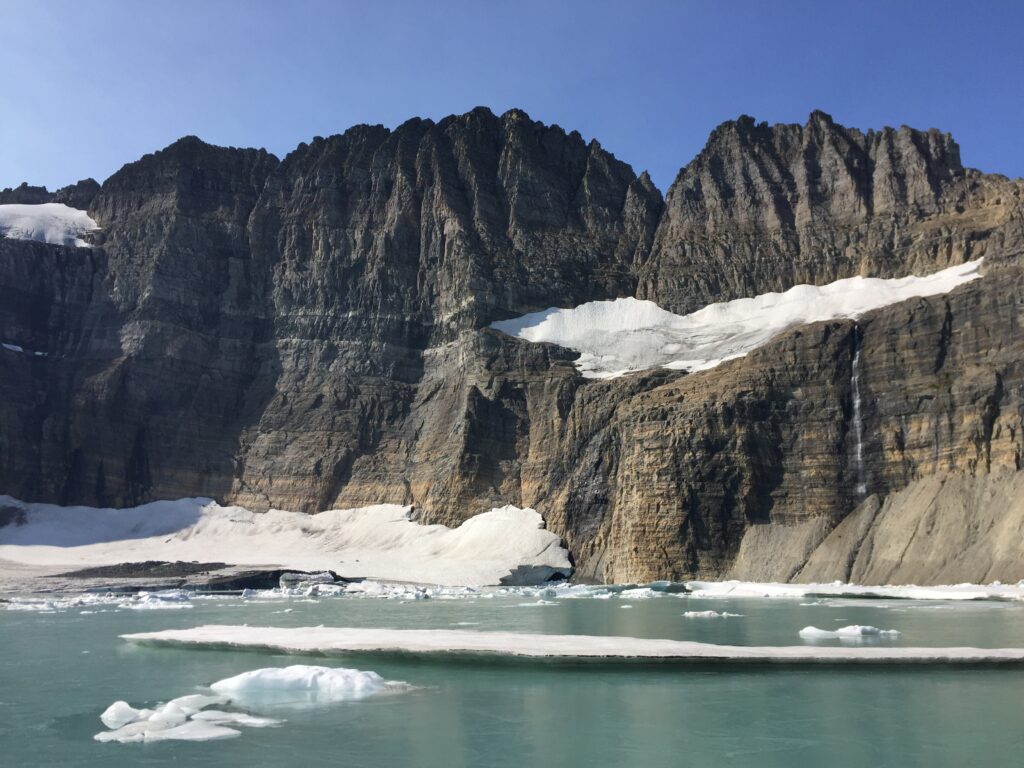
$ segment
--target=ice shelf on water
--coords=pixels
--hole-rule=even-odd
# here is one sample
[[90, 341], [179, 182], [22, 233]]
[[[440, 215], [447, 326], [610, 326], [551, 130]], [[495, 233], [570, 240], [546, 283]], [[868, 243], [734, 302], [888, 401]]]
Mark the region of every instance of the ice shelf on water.
[[250, 671], [213, 683], [210, 688], [215, 692], [249, 704], [270, 702], [276, 705], [298, 705], [330, 703], [339, 701], [356, 700], [387, 691], [398, 692], [410, 688], [407, 683], [396, 681], [387, 681], [375, 672], [352, 669], [301, 665], [295, 665], [284, 668], [267, 668]]
[[713, 304], [683, 317], [667, 311], [650, 301], [627, 298], [590, 302], [574, 308], [554, 308], [491, 324], [492, 328], [528, 341], [554, 343], [581, 353], [575, 364], [586, 378], [609, 378], [656, 367], [693, 371], [710, 369], [725, 361], [746, 355], [787, 329], [802, 324], [835, 319], [854, 319], [869, 311], [915, 297], [943, 294], [980, 276], [981, 258], [927, 275], [888, 279], [852, 277], [821, 286], [799, 285], [783, 292]]
[[90, 247], [81, 237], [87, 232], [98, 229], [97, 224], [86, 212], [60, 203], [46, 203], [42, 204], [0, 204], [0, 235], [11, 239], [30, 240], [59, 245], [83, 247]]
[[318, 626], [285, 628], [224, 625], [210, 625], [191, 628], [121, 635], [127, 641], [160, 646], [255, 649], [264, 651], [307, 654], [380, 653], [418, 654], [426, 657], [462, 655], [543, 659], [638, 660], [706, 663], [841, 664], [1024, 664], [1024, 648], [830, 647], [794, 646], [735, 646], [650, 638], [430, 629], [378, 629]]
[[211, 694], [192, 694], [173, 699], [152, 709], [133, 707], [124, 701], [113, 702], [99, 717], [108, 729], [93, 736], [97, 741], [126, 743], [176, 740], [205, 741], [235, 737], [241, 733], [236, 727], [264, 727], [280, 725], [283, 720], [253, 715], [238, 708], [261, 710], [325, 705], [336, 702], [358, 700], [384, 692], [398, 692], [411, 689], [406, 683], [385, 680], [375, 672], [322, 666], [294, 665], [282, 668], [265, 668], [253, 670], [210, 684]]
[[75, 566], [106, 565], [151, 560], [226, 561], [230, 564], [290, 568], [306, 571], [332, 570], [345, 575], [444, 585], [494, 585], [520, 569], [568, 576], [573, 570], [560, 537], [546, 529], [541, 516], [534, 509], [505, 506], [469, 518], [456, 528], [420, 524], [411, 519], [412, 507], [383, 504], [357, 509], [331, 510], [312, 515], [276, 510], [258, 514], [237, 506], [224, 507], [207, 498], [160, 501], [125, 509], [104, 509], [21, 502], [8, 496], [0, 496], [0, 505], [21, 510], [20, 523], [0, 527], [0, 560], [37, 565]]

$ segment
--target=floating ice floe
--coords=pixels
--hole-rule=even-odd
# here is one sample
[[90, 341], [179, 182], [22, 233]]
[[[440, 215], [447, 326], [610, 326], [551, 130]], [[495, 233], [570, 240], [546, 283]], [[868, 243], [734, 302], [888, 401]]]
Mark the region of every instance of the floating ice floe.
[[620, 599], [629, 599], [633, 600], [642, 599], [647, 599], [659, 597], [662, 593], [649, 587], [636, 587], [624, 589], [617, 594]]
[[117, 603], [119, 607], [137, 610], [172, 609], [191, 608], [190, 594], [182, 590], [167, 590], [154, 592], [143, 591], [138, 593], [131, 599]]
[[0, 204], [0, 235], [11, 239], [30, 240], [59, 245], [83, 247], [90, 247], [82, 238], [85, 233], [98, 229], [96, 222], [85, 212], [59, 203], [47, 203], [43, 204]]
[[407, 683], [385, 680], [375, 672], [352, 669], [302, 665], [257, 669], [215, 682], [210, 687], [213, 695], [193, 694], [176, 698], [152, 709], [136, 708], [123, 701], [114, 702], [99, 717], [108, 730], [94, 735], [96, 741], [128, 743], [175, 740], [202, 741], [236, 737], [241, 733], [236, 727], [267, 727], [282, 724], [279, 719], [254, 715], [240, 709], [318, 706], [343, 701], [354, 701], [385, 692], [398, 692], [412, 688]]
[[228, 700], [219, 696], [196, 695], [179, 697], [153, 709], [135, 708], [124, 701], [113, 702], [100, 716], [101, 722], [110, 730], [98, 733], [93, 738], [98, 741], [128, 743], [176, 740], [193, 741], [204, 741], [236, 737], [242, 732], [227, 726], [263, 727], [278, 725], [281, 721], [271, 718], [257, 717], [244, 712], [205, 709], [212, 705], [226, 705]]
[[851, 625], [832, 630], [826, 630], [811, 626], [803, 628], [799, 633], [800, 638], [811, 640], [824, 639], [859, 640], [869, 638], [895, 638], [900, 636], [900, 632], [893, 629], [884, 630], [873, 626]]
[[[413, 522], [410, 506], [378, 505], [358, 509], [332, 510], [313, 515], [274, 510], [258, 514], [240, 507], [222, 507], [209, 499], [199, 498], [155, 502], [128, 509], [105, 509], [26, 503], [0, 495], [0, 505], [17, 507], [24, 512], [24, 524], [0, 526], [0, 558], [15, 562], [66, 567], [114, 564], [146, 560], [225, 561], [238, 565], [292, 568], [303, 571], [335, 571], [344, 575], [443, 585], [494, 585], [524, 566], [542, 567], [568, 576], [573, 570], [559, 536], [545, 529], [541, 516], [534, 509], [505, 506], [471, 517], [456, 528]], [[315, 591], [326, 594], [343, 588], [323, 582]]]
[[[562, 583], [528, 587], [427, 586], [397, 582], [393, 583], [371, 580], [329, 583], [315, 579], [310, 582], [290, 577], [284, 581], [287, 586], [270, 589], [245, 589], [236, 604], [231, 596], [173, 590], [158, 592], [140, 592], [135, 595], [115, 594], [79, 594], [39, 597], [14, 597], [0, 603], [0, 610], [51, 612], [99, 607], [109, 610], [153, 610], [191, 607], [197, 601], [219, 600], [240, 607], [249, 601], [312, 602], [322, 599], [377, 599], [407, 602], [426, 600], [452, 601], [509, 598], [528, 600], [523, 606], [549, 605], [564, 600], [587, 599], [630, 603], [634, 601], [656, 599], [775, 598], [804, 599], [801, 605], [841, 606], [851, 599], [896, 610], [895, 606], [913, 601], [932, 601], [932, 607], [941, 608], [943, 601], [1024, 601], [1024, 584], [960, 585], [932, 587], [899, 586], [869, 587], [842, 584], [810, 585], [739, 582], [653, 582], [647, 585], [576, 585]], [[683, 613], [685, 618], [705, 618], [739, 616], [726, 611], [694, 610]]]
[[742, 617], [742, 614], [739, 614], [727, 612], [719, 612], [711, 610], [707, 610], [705, 611], [688, 611], [681, 614], [685, 618], [719, 618]]
[[735, 581], [689, 581], [684, 583], [692, 598], [850, 598], [930, 600], [1024, 600], [1024, 582], [1006, 585], [996, 582], [989, 585], [966, 584], [931, 586], [901, 585], [866, 586], [841, 583], [817, 584], [767, 583]]
[[829, 664], [912, 664], [1024, 664], [1024, 648], [978, 648], [774, 646], [734, 646], [661, 639], [581, 635], [565, 635], [437, 629], [406, 630], [328, 627], [305, 627], [291, 628], [214, 625], [193, 628], [121, 635], [127, 641], [162, 646], [249, 648], [275, 652], [310, 654], [338, 654], [356, 652], [403, 653], [445, 657], [462, 655], [537, 658], [635, 659], [686, 662]]
[[827, 320], [854, 319], [869, 311], [912, 298], [943, 294], [980, 276], [981, 258], [928, 275], [888, 279], [852, 277], [821, 286], [799, 285], [786, 291], [713, 304], [683, 317], [667, 311], [652, 302], [630, 298], [590, 302], [571, 309], [555, 308], [492, 324], [492, 328], [529, 341], [554, 343], [581, 353], [575, 364], [587, 378], [609, 378], [656, 367], [693, 371], [710, 369], [725, 361], [745, 355], [795, 325]]

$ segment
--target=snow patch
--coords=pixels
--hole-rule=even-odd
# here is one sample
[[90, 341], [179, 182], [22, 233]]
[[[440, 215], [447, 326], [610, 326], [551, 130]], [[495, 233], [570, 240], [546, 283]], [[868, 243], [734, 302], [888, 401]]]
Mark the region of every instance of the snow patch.
[[[0, 496], [0, 505], [17, 507], [25, 512], [25, 524], [0, 528], [0, 559], [36, 565], [76, 566], [103, 565], [150, 560], [225, 561], [238, 565], [277, 567], [308, 571], [334, 571], [343, 575], [442, 585], [495, 585], [519, 566], [546, 566], [568, 575], [573, 571], [560, 537], [546, 530], [541, 515], [532, 509], [506, 506], [472, 517], [454, 529], [441, 525], [422, 525], [410, 519], [412, 507], [382, 504], [358, 509], [332, 510], [313, 515], [274, 510], [259, 514], [237, 506], [223, 507], [209, 499], [199, 498], [155, 502], [128, 509], [104, 509], [18, 502], [9, 496]], [[306, 584], [320, 595], [346, 590], [343, 586]]]
[[98, 229], [96, 222], [85, 212], [60, 203], [31, 204], [0, 204], [0, 235], [11, 239], [28, 240], [67, 246], [90, 247], [81, 237], [87, 232]]
[[822, 286], [800, 285], [783, 292], [713, 304], [683, 317], [667, 311], [652, 302], [630, 298], [590, 302], [571, 309], [554, 308], [491, 324], [492, 328], [528, 341], [554, 343], [581, 353], [575, 364], [587, 378], [609, 378], [656, 367], [692, 371], [706, 370], [733, 358], [742, 357], [792, 326], [826, 320], [854, 319], [869, 311], [912, 298], [946, 293], [969, 281], [980, 278], [981, 258], [928, 275], [889, 279], [851, 277]]
[[324, 627], [298, 627], [292, 628], [210, 625], [184, 629], [122, 635], [128, 641], [162, 646], [251, 648], [265, 651], [308, 654], [365, 653], [371, 652], [440, 655], [464, 654], [508, 657], [671, 660], [693, 662], [829, 664], [859, 663], [978, 664], [1024, 664], [1024, 648], [910, 647], [734, 646], [661, 639], [582, 635], [563, 635], [440, 629], [391, 629]]
[[34, 357], [46, 357], [49, 353], [40, 351], [28, 350], [21, 346], [16, 344], [6, 343], [0, 343], [0, 348], [10, 352], [21, 354]]

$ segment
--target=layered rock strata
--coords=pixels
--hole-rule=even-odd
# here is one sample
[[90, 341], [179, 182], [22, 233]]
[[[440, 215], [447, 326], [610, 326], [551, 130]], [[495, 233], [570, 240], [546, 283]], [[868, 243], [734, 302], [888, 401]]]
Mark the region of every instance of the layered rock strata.
[[[56, 195], [85, 207], [102, 228], [86, 249], [0, 239], [0, 340], [33, 353], [0, 350], [0, 488], [21, 499], [107, 506], [200, 494], [251, 507], [309, 511], [384, 502], [416, 504], [421, 520], [454, 523], [503, 503], [535, 507], [568, 543], [583, 577], [620, 581], [694, 577], [910, 579], [1012, 578], [1014, 552], [977, 527], [999, 530], [1020, 511], [1000, 483], [1018, 483], [1022, 452], [1024, 184], [963, 168], [949, 135], [906, 129], [859, 133], [815, 112], [805, 126], [766, 126], [745, 118], [716, 128], [703, 152], [682, 171], [666, 196], [598, 145], [513, 111], [499, 117], [481, 109], [437, 122], [413, 119], [393, 131], [365, 125], [300, 147], [281, 161], [264, 151], [212, 147], [190, 137], [126, 166], [97, 189], [85, 181]], [[571, 350], [514, 339], [487, 328], [490, 322], [552, 307], [635, 294], [681, 313], [712, 302], [861, 274], [886, 277], [930, 271], [984, 255], [987, 275], [947, 296], [910, 300], [860, 319], [799, 327], [749, 356], [696, 375], [654, 370], [602, 382], [580, 377]], [[970, 535], [937, 534], [934, 548], [914, 525], [934, 512], [949, 532], [959, 519]], [[896, 566], [890, 551], [906, 538], [908, 555]], [[853, 360], [857, 355], [859, 408], [854, 409]], [[4, 191], [15, 203], [38, 188]], [[984, 506], [997, 498], [1006, 515]]]

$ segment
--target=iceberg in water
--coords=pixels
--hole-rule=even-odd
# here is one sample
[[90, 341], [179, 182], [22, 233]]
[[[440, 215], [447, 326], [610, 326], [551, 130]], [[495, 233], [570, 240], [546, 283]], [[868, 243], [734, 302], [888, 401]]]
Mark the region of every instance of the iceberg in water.
[[213, 683], [210, 688], [217, 693], [245, 703], [269, 701], [278, 704], [313, 704], [362, 699], [386, 691], [397, 691], [410, 688], [405, 682], [388, 682], [375, 672], [352, 669], [301, 665], [294, 665], [284, 668], [269, 668], [254, 670]]
[[0, 204], [0, 236], [12, 239], [30, 240], [52, 244], [68, 246], [90, 247], [81, 237], [87, 232], [99, 229], [96, 223], [86, 212], [58, 203], [39, 204]]
[[382, 692], [407, 690], [412, 687], [403, 682], [385, 681], [376, 672], [318, 666], [294, 665], [289, 667], [257, 669], [211, 684], [213, 695], [195, 694], [175, 698], [153, 709], [135, 708], [123, 700], [114, 702], [99, 717], [108, 730], [94, 735], [96, 741], [128, 743], [175, 740], [204, 741], [236, 737], [242, 733], [236, 727], [267, 727], [281, 724], [281, 720], [225, 709], [231, 707], [319, 705], [348, 700], [357, 700]]
[[684, 317], [667, 311], [650, 301], [627, 298], [591, 302], [569, 309], [554, 308], [491, 324], [492, 328], [528, 341], [554, 343], [581, 353], [575, 364], [587, 378], [609, 378], [656, 367], [693, 371], [708, 370], [729, 359], [740, 358], [793, 326], [820, 321], [856, 318], [867, 312], [914, 297], [939, 295], [980, 277], [981, 258], [928, 275], [890, 279], [851, 277], [822, 286], [800, 285], [783, 292], [712, 304]]

